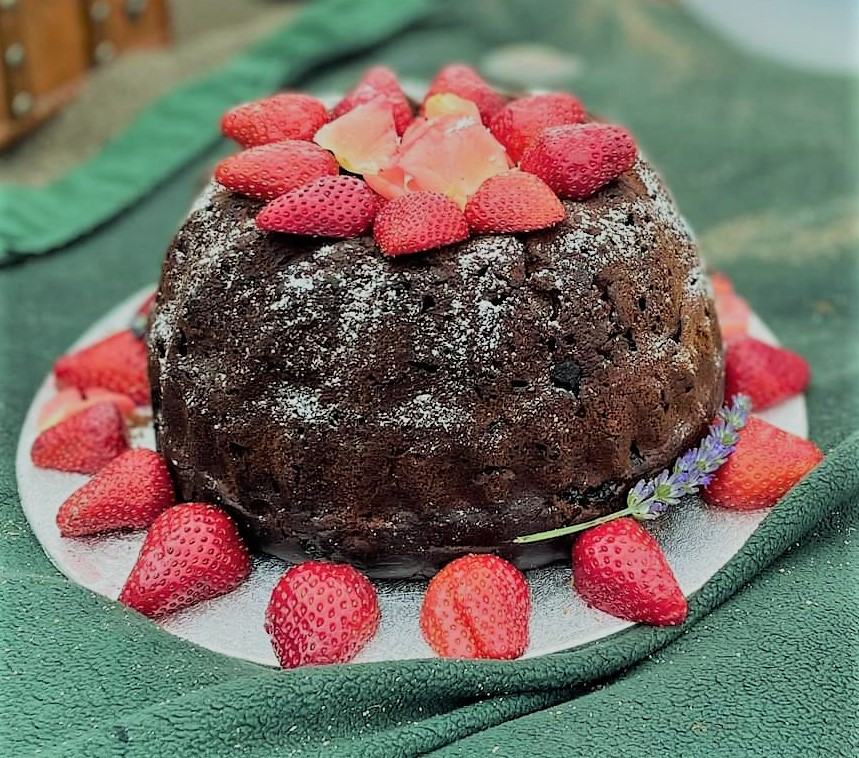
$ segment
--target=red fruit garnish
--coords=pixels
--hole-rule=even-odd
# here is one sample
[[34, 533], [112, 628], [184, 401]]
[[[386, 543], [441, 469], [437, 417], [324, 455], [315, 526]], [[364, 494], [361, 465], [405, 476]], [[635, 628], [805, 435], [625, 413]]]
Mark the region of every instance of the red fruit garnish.
[[293, 668], [304, 665], [318, 665], [349, 662], [377, 632], [380, 619], [380, 611], [375, 587], [362, 575], [350, 565], [321, 562], [305, 562], [289, 569], [281, 578], [273, 590], [266, 612], [265, 625], [277, 657], [284, 668]]
[[709, 274], [714, 294], [717, 299], [723, 296], [731, 295], [735, 294], [733, 284], [729, 277], [725, 274], [720, 272], [713, 272]]
[[520, 169], [541, 177], [561, 198], [583, 199], [593, 194], [601, 187], [615, 179], [633, 166], [637, 155], [637, 149], [631, 134], [621, 127], [609, 124], [589, 123], [546, 128], [526, 150], [521, 160]]
[[285, 140], [248, 149], [227, 158], [219, 163], [214, 174], [216, 181], [234, 192], [262, 200], [270, 200], [321, 177], [339, 174], [339, 165], [331, 153], [310, 142], [298, 140]]
[[514, 659], [522, 655], [529, 642], [530, 593], [525, 577], [511, 564], [497, 556], [485, 554], [464, 556], [445, 566], [429, 583], [421, 610], [420, 625], [423, 635], [430, 646], [440, 657], [457, 658]]
[[484, 124], [488, 124], [493, 115], [505, 105], [505, 98], [498, 93], [471, 67], [463, 64], [451, 64], [440, 69], [431, 83], [423, 101], [437, 94], [451, 93], [476, 103]]
[[169, 508], [160, 514], [151, 525], [136, 562], [119, 596], [120, 602], [151, 618], [156, 618], [228, 592], [239, 586], [251, 572], [251, 559], [234, 523], [224, 511], [207, 503], [186, 503]]
[[118, 530], [147, 528], [160, 513], [175, 503], [172, 483], [164, 461], [158, 453], [143, 447], [126, 451], [107, 464], [86, 483], [61, 504], [56, 520], [63, 537], [83, 536]]
[[565, 217], [565, 209], [555, 194], [538, 176], [520, 171], [514, 170], [493, 176], [486, 180], [469, 200], [465, 210], [466, 220], [474, 233], [505, 233], [522, 232], [545, 228], [556, 224]]
[[391, 107], [382, 96], [371, 101], [354, 107], [342, 116], [320, 128], [313, 139], [319, 146], [333, 152], [339, 164], [349, 172], [357, 174], [376, 173], [391, 162], [399, 144]]
[[515, 162], [520, 162], [526, 148], [547, 128], [584, 122], [586, 117], [584, 108], [578, 99], [566, 93], [557, 92], [529, 96], [512, 101], [494, 115], [488, 126], [493, 134], [505, 147], [511, 159]]
[[751, 309], [746, 301], [741, 297], [732, 293], [721, 295], [717, 294], [715, 298], [716, 316], [722, 338], [723, 343], [728, 344], [737, 339], [743, 337], [747, 334]]
[[147, 356], [145, 344], [132, 330], [128, 329], [116, 333], [76, 352], [61, 357], [55, 362], [54, 371], [57, 389], [75, 387], [82, 389], [97, 387], [128, 395], [139, 405], [150, 404], [150, 391], [147, 370]]
[[574, 588], [588, 605], [624, 620], [662, 626], [681, 624], [687, 616], [687, 602], [658, 543], [635, 519], [622, 517], [588, 529], [575, 539], [572, 554], [573, 580]]
[[148, 318], [150, 312], [154, 304], [157, 294], [157, 290], [149, 294], [137, 310], [135, 316], [140, 317], [144, 319]]
[[469, 229], [464, 215], [457, 204], [448, 197], [436, 192], [415, 192], [402, 195], [387, 202], [377, 215], [374, 227], [374, 237], [381, 251], [386, 255], [393, 256], [423, 251], [462, 241], [468, 237]]
[[331, 111], [331, 120], [337, 119], [357, 106], [371, 101], [381, 96], [384, 103], [390, 107], [397, 132], [401, 136], [411, 122], [413, 117], [411, 106], [401, 88], [394, 72], [383, 66], [377, 66], [369, 69], [358, 83]]
[[702, 491], [703, 499], [710, 504], [737, 510], [753, 510], [772, 506], [792, 487], [821, 461], [824, 456], [817, 446], [812, 442], [782, 430], [757, 417], [750, 416], [746, 425], [739, 433], [739, 442], [725, 464], [718, 469], [711, 481]]
[[327, 110], [318, 99], [308, 95], [297, 93], [281, 93], [259, 100], [239, 105], [231, 109], [224, 114], [221, 121], [221, 132], [246, 148], [286, 140], [311, 140], [316, 131], [329, 120]]
[[87, 474], [94, 474], [128, 448], [123, 418], [111, 402], [100, 402], [72, 415], [42, 432], [35, 440], [31, 449], [31, 461], [38, 467]]
[[43, 405], [39, 413], [37, 424], [40, 432], [58, 423], [76, 413], [100, 402], [111, 402], [126, 421], [130, 421], [135, 414], [136, 406], [135, 402], [126, 395], [99, 388], [89, 388], [82, 390], [75, 388], [68, 388], [60, 391]]
[[462, 208], [487, 178], [508, 170], [510, 164], [504, 148], [474, 116], [449, 116], [426, 119], [416, 119], [403, 136], [402, 143], [390, 165], [377, 174], [366, 174], [365, 179], [371, 187], [384, 197], [390, 199], [406, 192], [428, 191], [441, 193], [451, 198]]
[[740, 393], [750, 396], [753, 410], [759, 411], [769, 408], [803, 392], [809, 384], [810, 372], [807, 362], [798, 354], [784, 348], [773, 346], [751, 337], [746, 336], [738, 339], [728, 345], [725, 358], [725, 395], [728, 399]]
[[342, 175], [321, 178], [283, 195], [269, 203], [256, 217], [257, 226], [261, 229], [288, 233], [339, 238], [347, 238], [366, 233], [370, 230], [378, 208], [379, 198], [363, 181], [355, 177]]

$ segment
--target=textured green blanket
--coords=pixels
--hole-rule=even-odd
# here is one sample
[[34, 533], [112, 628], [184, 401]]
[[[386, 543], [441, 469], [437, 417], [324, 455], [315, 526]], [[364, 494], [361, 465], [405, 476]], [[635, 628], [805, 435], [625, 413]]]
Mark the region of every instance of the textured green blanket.
[[[851, 115], [852, 81], [804, 74], [748, 58], [702, 30], [674, 6], [629, 0], [610, 4], [595, 0], [360, 3], [325, 0], [296, 22], [303, 43], [284, 32], [210, 81], [154, 108], [117, 147], [67, 181], [41, 193], [4, 190], [0, 232], [6, 251], [36, 253], [93, 230], [60, 250], [0, 270], [0, 756], [413, 755], [712, 755], [854, 755], [857, 749], [855, 539], [859, 493], [859, 351], [854, 328], [857, 322], [856, 170]], [[156, 278], [163, 250], [214, 153], [213, 117], [225, 101], [257, 94], [282, 79], [321, 89], [345, 85], [370, 61], [385, 61], [407, 75], [425, 77], [451, 57], [476, 61], [497, 46], [537, 39], [578, 57], [581, 75], [567, 82], [592, 108], [631, 125], [701, 236], [704, 253], [733, 276], [738, 287], [786, 344], [810, 358], [814, 377], [808, 397], [811, 435], [828, 454], [825, 463], [786, 497], [739, 555], [691, 600], [691, 620], [678, 631], [639, 627], [572, 651], [521, 662], [420, 661], [277, 671], [219, 656], [180, 641], [122, 607], [69, 583], [52, 568], [28, 529], [17, 499], [13, 461], [17, 434], [33, 392], [57, 354], [109, 307]], [[193, 144], [162, 142], [194, 133]]]

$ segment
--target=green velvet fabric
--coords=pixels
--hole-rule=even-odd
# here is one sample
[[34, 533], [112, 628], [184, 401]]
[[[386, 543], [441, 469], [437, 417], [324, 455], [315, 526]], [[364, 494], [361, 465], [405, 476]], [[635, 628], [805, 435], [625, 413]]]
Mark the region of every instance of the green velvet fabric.
[[[151, 172], [146, 130], [163, 135], [164, 125], [150, 113], [125, 136], [141, 173], [121, 199], [88, 184], [126, 170], [103, 157], [80, 168], [65, 202], [82, 217], [71, 224], [65, 211], [52, 228], [46, 213], [57, 210], [55, 187], [32, 195], [32, 224], [21, 224], [25, 196], [5, 190], [12, 214], [0, 220], [7, 247], [20, 254], [45, 250], [89, 230], [89, 234], [54, 252], [0, 269], [0, 721], [0, 756], [50, 756], [497, 755], [786, 755], [855, 755], [857, 638], [855, 548], [859, 494], [859, 351], [856, 338], [857, 298], [856, 170], [850, 119], [853, 82], [839, 77], [812, 76], [749, 58], [709, 34], [674, 6], [636, 2], [481, 0], [471, 3], [369, 3], [374, 16], [358, 13], [359, 3], [320, 2], [307, 11], [318, 32], [313, 53], [277, 48], [264, 58], [285, 79], [309, 71], [300, 86], [321, 89], [347, 85], [369, 62], [386, 61], [406, 75], [424, 77], [452, 57], [475, 61], [497, 46], [540, 39], [580, 58], [582, 75], [568, 83], [592, 108], [631, 125], [699, 233], [705, 254], [725, 270], [786, 345], [806, 355], [814, 373], [808, 400], [811, 437], [827, 452], [827, 460], [779, 504], [744, 549], [691, 600], [690, 620], [680, 629], [636, 628], [572, 651], [519, 662], [418, 661], [279, 671], [220, 656], [171, 637], [138, 615], [69, 583], [52, 568], [28, 528], [17, 499], [13, 458], [19, 429], [35, 388], [58, 354], [92, 321], [157, 275], [162, 252], [211, 162], [212, 121], [229, 97], [255, 94], [276, 80], [236, 64], [214, 85], [186, 90], [182, 114], [160, 112], [177, 135], [193, 132], [181, 114], [206, 115], [194, 146], [172, 145], [170, 161]], [[354, 10], [348, 24], [380, 31], [350, 48], [333, 17]]]

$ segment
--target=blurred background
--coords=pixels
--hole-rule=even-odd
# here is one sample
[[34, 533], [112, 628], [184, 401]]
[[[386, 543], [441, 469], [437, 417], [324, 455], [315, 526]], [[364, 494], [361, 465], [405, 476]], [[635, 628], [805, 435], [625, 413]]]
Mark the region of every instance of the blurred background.
[[[1, 0], [0, 5], [0, 38], [4, 76], [0, 80], [0, 181], [35, 187], [55, 178], [89, 156], [133, 119], [148, 102], [181, 82], [215, 69], [236, 53], [287, 21], [304, 2], [271, 0]], [[661, 0], [661, 4], [685, 5], [705, 25], [747, 51], [811, 72], [859, 73], [859, 0]], [[479, 63], [485, 75], [507, 86], [564, 86], [575, 80], [582, 66], [575, 53], [535, 41], [490, 50]], [[649, 0], [635, 0], [625, 5], [647, 5]]]

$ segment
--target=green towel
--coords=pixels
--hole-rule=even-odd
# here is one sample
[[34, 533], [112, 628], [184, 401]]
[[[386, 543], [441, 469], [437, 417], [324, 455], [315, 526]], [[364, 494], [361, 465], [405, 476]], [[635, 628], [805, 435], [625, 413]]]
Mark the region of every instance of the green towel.
[[[53, 569], [29, 531], [16, 496], [13, 461], [17, 435], [32, 394], [58, 353], [110, 307], [157, 276], [161, 254], [214, 153], [200, 156], [202, 141], [175, 162], [186, 166], [144, 197], [145, 181], [110, 211], [86, 206], [89, 228], [60, 218], [50, 236], [21, 234], [17, 253], [41, 250], [86, 230], [137, 198], [121, 215], [54, 253], [0, 269], [0, 535], [0, 756], [127, 756], [418, 755], [675, 755], [846, 756], [855, 754], [857, 624], [853, 562], [859, 492], [859, 419], [855, 223], [856, 175], [850, 119], [853, 81], [805, 74], [749, 58], [704, 31], [675, 6], [637, 2], [482, 0], [414, 5], [387, 26], [387, 39], [368, 40], [338, 56], [316, 49], [314, 62], [330, 61], [300, 85], [322, 89], [345, 85], [370, 62], [385, 61], [409, 76], [425, 77], [451, 57], [475, 61], [501, 45], [539, 40], [579, 57], [581, 76], [568, 84], [594, 109], [632, 126], [646, 152], [663, 171], [710, 258], [724, 268], [785, 344], [810, 359], [814, 380], [808, 398], [811, 437], [828, 453], [825, 463], [786, 497], [737, 557], [691, 600], [691, 620], [681, 629], [636, 628], [572, 651], [519, 662], [418, 661], [279, 671], [220, 656], [176, 639], [132, 612], [69, 583]], [[326, 10], [351, 4], [323, 2], [310, 7], [315, 23], [333, 22]], [[379, 13], [407, 5], [377, 2]], [[51, 221], [33, 212], [36, 229]], [[134, 144], [145, 151], [145, 131]]]

